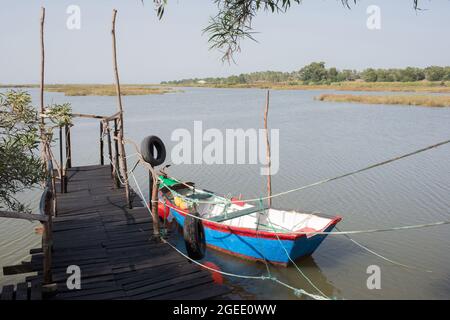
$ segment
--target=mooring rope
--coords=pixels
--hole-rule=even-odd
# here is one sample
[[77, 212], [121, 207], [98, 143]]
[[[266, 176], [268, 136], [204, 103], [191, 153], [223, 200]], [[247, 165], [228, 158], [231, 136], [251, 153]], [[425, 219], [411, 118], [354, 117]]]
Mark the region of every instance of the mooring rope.
[[[384, 256], [367, 247], [359, 242], [358, 242], [352, 238], [347, 234], [344, 236], [356, 245], [370, 253], [386, 261], [395, 265], [403, 267], [409, 269], [413, 269], [429, 273], [432, 273], [433, 271], [416, 267], [408, 265], [395, 261]], [[335, 227], [336, 230], [340, 231], [339, 227]]]
[[[283, 249], [290, 262], [292, 263], [303, 278], [307, 280], [310, 285], [318, 292], [323, 296], [329, 299], [306, 275], [300, 268], [292, 258], [287, 250], [283, 244], [281, 240], [276, 232], [274, 232], [280, 245]], [[273, 227], [272, 222], [271, 222], [269, 217], [266, 213], [267, 220], [273, 229]]]
[[[293, 290], [295, 295], [299, 297], [302, 295], [305, 295], [313, 299], [320, 300], [328, 300], [328, 298], [306, 292], [305, 290], [293, 287], [271, 276], [270, 269], [268, 269], [268, 276], [259, 276], [245, 275], [226, 272], [219, 270], [214, 269], [203, 264], [191, 258], [174, 246], [169, 242], [163, 238], [160, 238], [162, 242], [167, 244], [174, 249], [174, 250], [187, 259], [203, 268], [207, 269], [211, 271], [219, 273], [227, 276], [240, 278], [262, 280], [271, 280]], [[141, 197], [146, 207], [150, 214], [152, 213], [140, 187], [138, 182], [135, 176], [133, 170], [130, 173], [135, 182], [136, 186]]]
[[177, 252], [184, 257], [193, 263], [197, 264], [199, 266], [208, 270], [222, 274], [227, 276], [239, 278], [259, 280], [270, 280], [275, 282], [283, 286], [292, 290], [296, 296], [300, 297], [301, 295], [305, 295], [313, 299], [318, 300], [328, 300], [330, 299], [319, 295], [312, 294], [302, 289], [296, 288], [280, 280], [275, 277], [245, 275], [226, 272], [209, 267], [191, 258], [185, 254], [169, 242], [162, 238], [162, 242], [167, 244], [171, 247]]
[[[363, 249], [393, 264], [408, 268], [417, 269], [419, 268], [406, 265], [387, 258], [370, 249], [349, 237], [350, 234], [374, 233], [379, 232], [394, 231], [416, 229], [441, 225], [450, 224], [450, 221], [442, 221], [433, 223], [414, 225], [386, 228], [364, 230], [342, 231], [336, 228], [339, 231], [298, 232], [300, 231], [284, 232], [291, 234], [304, 234], [309, 236], [318, 234], [327, 235], [344, 235], [351, 241]], [[284, 286], [293, 290], [296, 295], [303, 294], [315, 299], [329, 299], [302, 271], [291, 257], [282, 243], [280, 238], [268, 216], [267, 218], [269, 223], [288, 258], [293, 264], [301, 275], [310, 283], [312, 287], [318, 291], [322, 296], [314, 295], [307, 292], [301, 289], [295, 288], [272, 277], [267, 262], [264, 257], [268, 274], [268, 277], [264, 276], [253, 276], [239, 275], [216, 270], [208, 267], [190, 258], [183, 253], [164, 239], [162, 241], [168, 244], [179, 253], [191, 261], [206, 269], [226, 275], [234, 277], [238, 277], [252, 279], [270, 279]], [[442, 142], [384, 161], [353, 171], [334, 177], [321, 180], [317, 182], [297, 188], [291, 189], [274, 195], [252, 199], [242, 200], [245, 202], [253, 202], [265, 200], [298, 191], [363, 172], [428, 150], [450, 143], [450, 139]], [[216, 204], [220, 203], [231, 202], [231, 200], [224, 198], [224, 201], [201, 201], [194, 199], [189, 199], [164, 184], [172, 194], [194, 203], [211, 203]], [[130, 173], [148, 210], [150, 211], [149, 206], [144, 196], [137, 180], [133, 172], [134, 168], [128, 173]], [[138, 162], [143, 163], [148, 167], [138, 150], [135, 154], [130, 155], [129, 157], [138, 156]], [[189, 212], [184, 213], [199, 220], [210, 221], [212, 220], [190, 214]], [[120, 177], [120, 175], [115, 169], [122, 184], [124, 184]], [[424, 271], [431, 272], [429, 269]], [[153, 201], [157, 203], [158, 199]], [[157, 176], [160, 181], [162, 180]]]
[[[288, 190], [269, 196], [260, 197], [251, 199], [241, 200], [248, 203], [251, 202], [257, 202], [261, 200], [265, 200], [270, 199], [303, 190], [313, 187], [317, 186], [346, 177], [360, 173], [374, 168], [394, 162], [420, 153], [450, 143], [450, 140], [446, 140], [426, 147], [421, 149], [416, 150], [412, 152], [395, 157], [387, 160], [370, 165], [366, 167], [333, 177], [324, 179], [313, 183], [296, 188]], [[216, 203], [213, 201], [207, 201], [193, 200], [197, 203], [202, 203], [208, 204]], [[179, 194], [177, 195], [183, 198], [187, 198], [184, 196]]]
[[[227, 276], [251, 279], [257, 279], [264, 280], [269, 279], [294, 291], [294, 293], [298, 296], [303, 294], [311, 298], [320, 300], [329, 299], [302, 271], [291, 257], [282, 243], [274, 227], [268, 216], [268, 220], [281, 246], [287, 255], [288, 259], [291, 261], [298, 271], [321, 295], [317, 295], [311, 294], [302, 289], [295, 288], [271, 276], [270, 270], [264, 257], [268, 274], [268, 276], [254, 276], [242, 275], [215, 270], [192, 259], [186, 255], [164, 239], [162, 239], [163, 242], [169, 245], [180, 254], [194, 263], [202, 267], [211, 271], [220, 273]], [[289, 233], [313, 235], [318, 234], [326, 234], [343, 235], [362, 248], [379, 257], [394, 264], [406, 267], [418, 269], [416, 268], [402, 264], [387, 258], [379, 254], [357, 242], [349, 237], [348, 234], [369, 233], [380, 232], [398, 230], [415, 229], [440, 225], [449, 224], [450, 221], [442, 221], [433, 223], [417, 225], [388, 228], [386, 228], [363, 230], [328, 232], [289, 232]], [[134, 174], [134, 168], [129, 173], [131, 174], [141, 197], [150, 212], [149, 205], [145, 199], [144, 195]], [[199, 217], [186, 212], [185, 214], [201, 220], [211, 221], [211, 220]], [[166, 186], [170, 191], [176, 193], [170, 187]]]
[[[340, 231], [285, 231], [287, 232], [280, 231], [279, 234], [292, 234], [312, 236], [313, 235], [341, 235], [343, 236], [352, 234], [356, 234], [375, 233], [382, 232], [397, 231], [414, 229], [418, 229], [437, 226], [442, 225], [450, 224], [450, 220], [445, 220], [447, 221], [442, 221], [424, 224], [411, 225], [394, 227], [387, 228], [367, 229], [360, 230]], [[210, 222], [215, 222], [214, 220], [193, 215], [188, 212], [183, 213], [187, 215], [203, 221]], [[169, 187], [165, 185], [165, 187], [175, 194], [179, 194]], [[189, 201], [190, 199], [186, 199]]]

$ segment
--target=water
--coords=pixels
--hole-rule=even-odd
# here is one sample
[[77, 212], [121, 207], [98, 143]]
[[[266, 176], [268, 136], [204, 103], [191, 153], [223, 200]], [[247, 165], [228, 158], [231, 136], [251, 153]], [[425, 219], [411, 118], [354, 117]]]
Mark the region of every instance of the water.
[[[272, 91], [268, 127], [280, 129], [280, 170], [272, 179], [274, 193], [304, 185], [353, 170], [448, 139], [450, 135], [450, 109], [335, 103], [314, 101], [321, 91]], [[361, 249], [342, 236], [329, 236], [312, 256], [300, 261], [299, 265], [308, 277], [327, 295], [341, 299], [448, 299], [450, 295], [450, 227], [446, 225], [427, 229], [371, 234], [355, 235], [354, 239], [386, 257], [420, 269], [407, 269], [393, 265]], [[344, 179], [274, 199], [273, 206], [342, 215], [344, 220], [339, 225], [342, 230], [352, 230], [407, 225], [450, 220], [450, 146], [446, 145], [418, 155]], [[193, 129], [193, 120], [203, 120], [203, 130], [210, 128], [261, 128], [266, 91], [255, 89], [219, 89], [185, 88], [183, 93], [161, 95], [124, 97], [126, 136], [137, 141], [150, 134], [161, 136], [169, 151], [174, 144], [170, 139], [172, 131], [177, 128]], [[265, 194], [265, 178], [259, 174], [260, 165], [177, 165], [168, 169], [171, 174], [182, 179], [194, 181], [200, 186], [224, 194], [243, 194], [244, 198], [252, 198]], [[28, 249], [39, 245], [40, 237], [34, 234], [34, 223], [0, 219], [0, 266], [20, 262], [27, 254]], [[72, 134], [74, 165], [98, 163], [98, 121], [78, 118]], [[75, 112], [108, 115], [115, 113], [115, 97], [67, 97], [58, 93], [46, 93], [46, 102], [71, 102]], [[295, 294], [272, 282], [226, 278], [227, 282], [246, 291], [249, 297], [275, 299], [296, 299]], [[266, 274], [265, 265], [248, 262], [208, 249], [206, 260], [214, 262], [224, 271], [252, 275]], [[284, 268], [272, 268], [273, 275], [295, 287], [316, 293], [294, 267]], [[381, 268], [381, 290], [367, 289], [367, 267], [376, 264]], [[139, 168], [136, 172], [140, 184], [147, 195], [147, 174]], [[39, 197], [38, 190], [21, 196], [26, 202], [35, 203]], [[9, 277], [0, 277], [0, 285], [14, 280]], [[38, 90], [31, 89], [34, 101], [37, 102]], [[183, 244], [179, 236], [177, 242], [181, 249]], [[128, 147], [128, 156], [135, 152]], [[131, 156], [129, 166], [135, 164]]]

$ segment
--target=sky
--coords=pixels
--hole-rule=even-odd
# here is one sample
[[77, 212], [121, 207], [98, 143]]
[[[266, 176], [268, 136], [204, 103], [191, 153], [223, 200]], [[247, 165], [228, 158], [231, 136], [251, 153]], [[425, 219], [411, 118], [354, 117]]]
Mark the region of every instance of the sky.
[[[162, 20], [157, 20], [152, 0], [125, 0], [50, 0], [46, 1], [30, 0], [0, 0], [0, 83], [38, 83], [40, 75], [39, 19], [41, 5], [46, 7], [45, 39], [46, 51], [46, 83], [110, 83], [114, 81], [110, 30], [113, 7], [118, 10], [117, 27], [118, 58], [121, 83], [158, 83], [162, 81], [196, 77], [223, 76], [264, 70], [294, 71], [313, 61], [324, 61], [328, 67], [334, 66], [340, 69], [363, 69], [368, 67], [383, 68], [412, 66], [423, 67], [430, 65], [450, 65], [450, 0], [420, 0], [422, 11], [414, 11], [411, 0], [361, 0], [349, 10], [343, 7], [339, 0], [303, 0], [302, 4], [293, 6], [287, 13], [279, 14], [260, 12], [253, 22], [258, 43], [247, 39], [243, 42], [235, 64], [222, 63], [220, 51], [209, 50], [208, 37], [201, 32], [208, 24], [210, 17], [218, 12], [213, 0], [169, 0]], [[368, 15], [367, 8], [371, 5], [377, 5], [380, 10], [380, 29], [371, 30], [367, 26]], [[80, 9], [80, 29], [67, 29], [67, 21], [71, 16], [66, 11], [70, 5], [77, 5]]]

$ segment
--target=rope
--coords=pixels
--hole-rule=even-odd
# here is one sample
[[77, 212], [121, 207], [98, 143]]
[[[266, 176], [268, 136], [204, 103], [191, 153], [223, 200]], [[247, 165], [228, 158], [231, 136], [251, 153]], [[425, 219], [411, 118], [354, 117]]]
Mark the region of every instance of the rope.
[[[288, 258], [294, 265], [300, 274], [309, 282], [312, 287], [318, 291], [321, 295], [317, 295], [311, 294], [302, 289], [295, 288], [271, 276], [269, 267], [264, 256], [264, 259], [269, 276], [251, 276], [235, 274], [216, 270], [202, 264], [190, 258], [174, 246], [164, 239], [161, 240], [187, 259], [205, 269], [225, 275], [233, 277], [264, 280], [269, 279], [292, 290], [298, 296], [303, 294], [314, 299], [320, 300], [329, 299], [302, 271], [291, 257], [281, 241], [268, 216], [266, 217], [271, 226], [281, 246], [285, 252]], [[387, 160], [353, 171], [334, 177], [325, 179], [311, 184], [279, 193], [274, 195], [252, 199], [242, 200], [246, 202], [254, 202], [258, 201], [262, 204], [262, 201], [323, 184], [332, 181], [336, 180], [369, 170], [410, 156], [450, 143], [450, 139], [388, 160]], [[450, 224], [450, 221], [443, 221], [433, 223], [398, 227], [363, 230], [328, 232], [288, 232], [295, 234], [304, 234], [308, 235], [323, 234], [343, 235], [359, 246], [375, 255], [392, 263], [406, 267], [408, 266], [394, 261], [380, 255], [352, 239], [348, 236], [349, 234], [370, 233], [399, 230], [416, 229], [446, 224]], [[134, 141], [126, 140], [135, 146], [137, 153], [132, 155], [137, 155], [139, 159], [138, 161], [148, 168], [152, 172], [154, 179], [160, 179], [151, 166], [144, 161]], [[144, 201], [148, 210], [150, 210], [148, 205], [132, 170], [131, 174], [135, 182], [143, 201]], [[199, 203], [218, 203], [216, 202], [209, 202], [190, 199], [188, 201]], [[201, 220], [210, 221], [210, 220], [187, 213], [185, 214]], [[176, 194], [186, 200], [186, 197], [179, 194], [167, 186], [166, 187], [170, 190], [172, 194]], [[224, 199], [230, 202], [230, 200]]]
[[362, 230], [344, 231], [340, 231], [334, 232], [336, 231], [326, 232], [323, 231], [319, 232], [290, 232], [296, 234], [317, 235], [315, 234], [330, 235], [341, 235], [358, 234], [375, 233], [380, 232], [397, 231], [404, 230], [419, 229], [423, 228], [436, 226], [450, 224], [450, 221], [442, 221], [438, 222], [424, 224], [412, 225], [396, 227], [386, 228], [374, 229]]
[[[271, 276], [270, 270], [266, 260], [264, 256], [264, 260], [267, 268], [268, 276], [259, 276], [243, 275], [231, 273], [213, 269], [193, 259], [186, 255], [173, 245], [169, 242], [163, 238], [160, 238], [162, 242], [167, 244], [174, 249], [174, 250], [187, 259], [203, 268], [228, 276], [239, 278], [262, 280], [269, 279], [284, 286], [293, 290], [295, 295], [298, 296], [305, 295], [313, 299], [322, 300], [329, 299], [324, 297], [308, 293], [304, 289], [295, 288]], [[149, 206], [143, 195], [143, 193], [132, 170], [130, 173], [137, 187], [142, 200], [145, 204], [148, 211], [151, 213]]]
[[[295, 266], [297, 270], [308, 282], [313, 288], [323, 296], [329, 299], [312, 281], [308, 278], [295, 262], [291, 257], [287, 250], [284, 246], [281, 240], [276, 232], [275, 233], [275, 234], [281, 247], [282, 247], [291, 263]], [[266, 213], [267, 220], [272, 227], [272, 224], [268, 215]]]
[[248, 275], [236, 274], [214, 269], [203, 264], [197, 261], [192, 259], [170, 243], [166, 239], [161, 239], [163, 243], [167, 244], [173, 249], [181, 255], [193, 263], [205, 269], [222, 274], [227, 276], [246, 279], [263, 280], [269, 280], [273, 281], [290, 289], [293, 290], [295, 295], [298, 296], [305, 295], [313, 299], [318, 300], [328, 300], [327, 298], [309, 293], [302, 289], [296, 288], [279, 280], [275, 277], [257, 276]]
[[[313, 232], [309, 231], [295, 231], [279, 232], [282, 234], [304, 234], [309, 236], [316, 235], [339, 235], [360, 234], [371, 233], [384, 232], [405, 230], [426, 228], [427, 227], [431, 227], [450, 224], [450, 220], [446, 221], [441, 221], [432, 223], [424, 224], [412, 225], [395, 227], [387, 228], [369, 229], [363, 230], [339, 231], [317, 231]], [[187, 215], [203, 221], [214, 222], [213, 220], [193, 215], [188, 212], [183, 212]], [[164, 186], [170, 191], [178, 196], [179, 194], [168, 186]], [[184, 197], [186, 201], [196, 202], [194, 201], [196, 200]]]
[[[440, 142], [415, 151], [399, 156], [377, 163], [368, 166], [363, 168], [330, 178], [327, 178], [307, 185], [292, 189], [269, 196], [255, 198], [251, 199], [241, 200], [248, 203], [251, 202], [257, 202], [261, 200], [265, 200], [285, 195], [291, 193], [303, 190], [336, 180], [346, 177], [369, 170], [377, 167], [391, 163], [431, 149], [450, 143], [450, 140], [445, 140], [447, 141]], [[201, 201], [197, 201], [197, 203], [213, 203], [215, 202]], [[182, 195], [178, 195], [182, 197]]]
[[[378, 257], [395, 265], [396, 265], [410, 269], [413, 269], [423, 271], [428, 273], [432, 273], [432, 271], [430, 270], [423, 269], [416, 267], [404, 264], [401, 263], [390, 259], [372, 250], [358, 242], [346, 234], [345, 237], [349, 239], [352, 242], [361, 248]], [[337, 227], [334, 227], [339, 231], [341, 230]]]

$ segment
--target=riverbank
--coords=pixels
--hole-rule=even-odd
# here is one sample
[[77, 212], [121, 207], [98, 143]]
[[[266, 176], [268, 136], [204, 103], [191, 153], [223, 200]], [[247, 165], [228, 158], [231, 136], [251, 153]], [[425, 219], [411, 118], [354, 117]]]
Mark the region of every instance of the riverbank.
[[[50, 92], [58, 92], [63, 93], [67, 96], [116, 96], [116, 90], [114, 85], [98, 84], [52, 84], [45, 86], [45, 91]], [[155, 85], [148, 85], [126, 84], [121, 86], [121, 95], [142, 95], [163, 94], [176, 92], [181, 90], [175, 90], [170, 87], [163, 87]], [[24, 84], [20, 85], [10, 84], [8, 85], [0, 85], [0, 88], [18, 88], [22, 89], [31, 88], [38, 88], [40, 85], [32, 84]]]
[[[125, 84], [121, 85], [121, 93], [124, 95], [139, 95], [162, 94], [182, 91], [173, 88], [188, 87], [213, 88], [229, 88], [287, 90], [326, 90], [341, 91], [394, 92], [438, 93], [450, 93], [450, 81], [427, 81], [405, 82], [375, 82], [353, 81], [345, 81], [328, 84], [307, 84], [300, 82], [260, 82], [240, 84], [200, 83], [195, 82], [175, 84]], [[51, 84], [45, 86], [45, 90], [49, 92], [59, 92], [63, 93], [67, 96], [116, 96], [115, 85], [99, 84]], [[0, 88], [39, 88], [38, 84], [0, 84]]]
[[316, 100], [332, 102], [348, 102], [352, 103], [375, 104], [404, 105], [430, 107], [450, 107], [450, 96], [434, 95], [388, 95], [384, 96], [374, 95], [362, 95], [340, 94], [323, 94], [315, 98]]
[[240, 84], [199, 83], [189, 83], [164, 85], [162, 86], [179, 87], [196, 87], [219, 88], [253, 88], [279, 90], [324, 90], [347, 91], [390, 92], [406, 92], [429, 93], [450, 93], [450, 81], [443, 82], [439, 81], [434, 82], [430, 81], [404, 82], [375, 82], [353, 81], [346, 81], [327, 84], [305, 84], [301, 82], [278, 82], [274, 83], [268, 82], [260, 82]]

